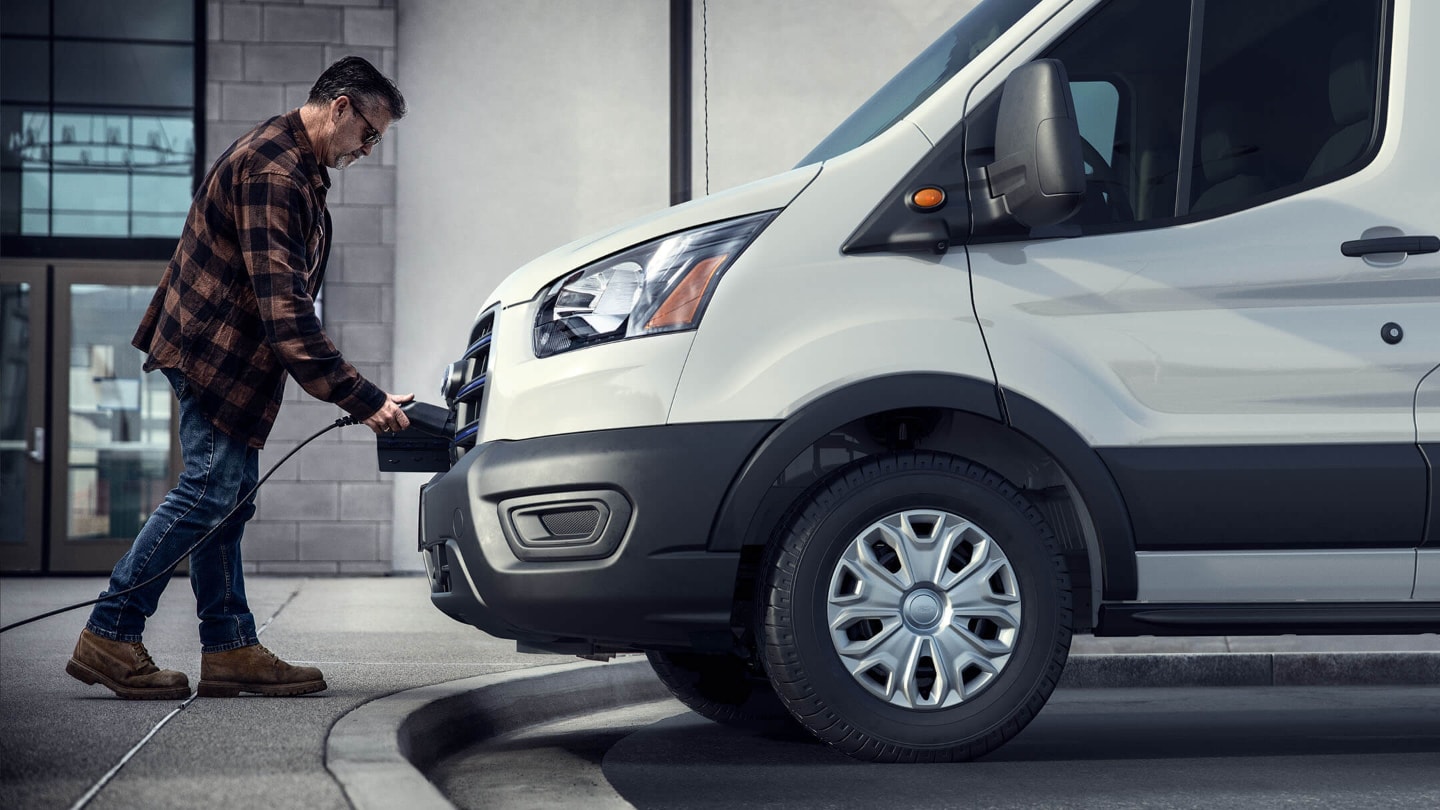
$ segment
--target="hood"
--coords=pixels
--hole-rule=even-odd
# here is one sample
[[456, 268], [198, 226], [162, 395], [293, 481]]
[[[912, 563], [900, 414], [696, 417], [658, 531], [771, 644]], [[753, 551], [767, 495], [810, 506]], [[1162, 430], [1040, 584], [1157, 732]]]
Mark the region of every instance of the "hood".
[[563, 275], [607, 256], [659, 237], [704, 224], [787, 206], [820, 172], [821, 164], [813, 164], [671, 207], [562, 246], [526, 264], [502, 281], [488, 299], [483, 311], [498, 301], [507, 307], [532, 300], [540, 292]]

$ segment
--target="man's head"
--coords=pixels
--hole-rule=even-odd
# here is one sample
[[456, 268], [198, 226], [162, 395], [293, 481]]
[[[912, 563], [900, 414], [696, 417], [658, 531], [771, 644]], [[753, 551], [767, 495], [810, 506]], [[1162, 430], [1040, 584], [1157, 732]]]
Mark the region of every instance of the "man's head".
[[306, 104], [307, 129], [314, 128], [310, 133], [318, 159], [329, 168], [342, 169], [369, 153], [379, 141], [392, 122], [404, 116], [406, 109], [404, 98], [394, 84], [364, 58], [349, 56], [339, 60], [324, 71], [313, 86]]

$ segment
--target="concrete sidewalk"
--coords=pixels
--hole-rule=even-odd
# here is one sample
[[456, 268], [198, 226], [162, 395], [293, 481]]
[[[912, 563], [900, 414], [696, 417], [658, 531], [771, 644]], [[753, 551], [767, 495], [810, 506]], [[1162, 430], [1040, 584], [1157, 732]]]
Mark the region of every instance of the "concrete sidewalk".
[[[315, 579], [250, 576], [246, 583], [263, 643], [289, 661], [320, 666], [331, 687], [323, 693], [293, 698], [192, 699], [185, 702], [118, 701], [101, 687], [85, 686], [64, 674], [64, 666], [87, 614], [84, 608], [0, 635], [0, 807], [71, 807], [84, 798], [95, 807], [293, 806], [325, 808], [404, 806], [447, 806], [415, 767], [481, 735], [665, 694], [642, 658], [593, 665], [570, 657], [517, 655], [512, 642], [493, 639], [443, 616], [431, 606], [422, 577]], [[1304, 683], [1440, 683], [1440, 635], [1389, 637], [1076, 638], [1063, 686]], [[146, 634], [147, 645], [159, 666], [180, 669], [198, 681], [199, 657], [192, 598], [184, 579], [172, 582]], [[94, 596], [105, 586], [102, 578], [0, 578], [0, 625]]]

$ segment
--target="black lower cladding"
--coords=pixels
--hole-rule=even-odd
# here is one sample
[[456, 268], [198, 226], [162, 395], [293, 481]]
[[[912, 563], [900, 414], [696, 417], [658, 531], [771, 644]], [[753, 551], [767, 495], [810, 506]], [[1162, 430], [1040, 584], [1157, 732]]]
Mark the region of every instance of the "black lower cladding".
[[[706, 550], [719, 505], [744, 461], [776, 423], [756, 421], [644, 427], [485, 443], [463, 456], [455, 467], [426, 486], [422, 500], [422, 546], [445, 545], [461, 559], [448, 559], [450, 591], [431, 594], [435, 605], [449, 615], [499, 637], [516, 639], [532, 646], [569, 649], [574, 642], [589, 642], [600, 648], [675, 647], [728, 650], [730, 617], [739, 553]], [[613, 554], [600, 559], [524, 561], [517, 557], [502, 525], [501, 503], [572, 500], [578, 492], [591, 499], [596, 492], [616, 492], [630, 502], [629, 525]]]
[[1190, 447], [1097, 448], [1123, 493], [1132, 521], [1137, 550], [1180, 550], [1415, 547], [1422, 542], [1430, 493], [1425, 459], [1415, 444], [1376, 445], [1293, 445]]
[[1440, 468], [1440, 444], [1426, 444], [1421, 446], [1422, 453], [1425, 458], [1429, 475], [1429, 507], [1427, 513], [1427, 527], [1426, 538], [1423, 544], [1426, 548], [1433, 549], [1440, 548]]

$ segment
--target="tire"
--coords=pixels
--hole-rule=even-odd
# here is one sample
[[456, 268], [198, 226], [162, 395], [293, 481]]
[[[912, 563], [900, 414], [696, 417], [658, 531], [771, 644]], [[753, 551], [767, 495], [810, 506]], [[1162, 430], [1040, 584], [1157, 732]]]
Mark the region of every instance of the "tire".
[[909, 452], [863, 459], [841, 469], [801, 497], [782, 536], [767, 554], [762, 654], [775, 691], [791, 713], [819, 739], [854, 758], [886, 762], [956, 761], [978, 758], [1016, 735], [1041, 710], [1062, 674], [1071, 642], [1071, 606], [1068, 575], [1059, 545], [1040, 513], [997, 473], [946, 453]]
[[722, 654], [678, 653], [652, 651], [647, 653], [650, 664], [662, 682], [687, 707], [704, 717], [721, 724], [758, 730], [787, 725], [793, 726], [793, 721], [763, 675], [754, 673], [744, 660], [735, 656]]

